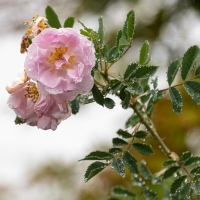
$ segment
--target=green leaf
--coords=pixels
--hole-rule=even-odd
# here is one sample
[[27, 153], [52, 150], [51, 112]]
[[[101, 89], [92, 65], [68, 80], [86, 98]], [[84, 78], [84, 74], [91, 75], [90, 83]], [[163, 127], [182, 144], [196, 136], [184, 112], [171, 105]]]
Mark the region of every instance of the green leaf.
[[115, 104], [115, 103], [112, 99], [108, 98], [105, 98], [104, 101], [104, 105], [109, 109], [110, 109], [114, 108]]
[[163, 163], [163, 166], [168, 166], [173, 164], [177, 162], [171, 159], [168, 160]]
[[120, 47], [119, 46], [119, 41], [122, 36], [122, 30], [120, 30], [122, 29], [118, 30], [116, 38], [116, 46]]
[[128, 66], [124, 74], [124, 78], [125, 80], [129, 80], [130, 77], [133, 72], [135, 72], [135, 70], [140, 66], [136, 63], [132, 63], [129, 65]]
[[142, 143], [133, 143], [132, 146], [140, 153], [144, 155], [150, 155], [154, 154], [154, 152], [151, 146], [151, 145], [146, 144]]
[[65, 20], [64, 25], [65, 26], [63, 27], [68, 28], [66, 27], [73, 28], [75, 22], [75, 18], [73, 17], [69, 17]]
[[25, 123], [25, 120], [22, 119], [17, 116], [16, 115], [15, 121], [14, 121], [16, 125], [20, 125]]
[[193, 169], [190, 173], [190, 174], [194, 176], [199, 175], [200, 175], [200, 167], [197, 167]]
[[122, 102], [122, 107], [123, 109], [127, 109], [129, 107], [130, 103], [130, 97], [131, 97], [130, 93], [129, 93], [125, 91], [125, 97], [123, 101]]
[[125, 91], [127, 91], [132, 94], [139, 95], [143, 93], [144, 93], [142, 86], [137, 82], [135, 82], [133, 83], [126, 88]]
[[164, 179], [168, 178], [177, 172], [180, 168], [179, 166], [173, 166], [169, 168], [164, 172], [163, 176], [163, 180]]
[[109, 200], [119, 200], [121, 199], [110, 197], [112, 198], [106, 199]]
[[104, 32], [103, 20], [102, 16], [101, 16], [98, 21], [99, 21], [99, 27], [98, 32], [99, 36], [100, 44], [103, 44]]
[[190, 191], [191, 183], [188, 183], [186, 184], [181, 188], [180, 193], [179, 199], [182, 200], [189, 200], [190, 198]]
[[196, 195], [200, 195], [200, 179], [198, 179], [193, 185], [192, 183], [192, 188], [194, 192]]
[[173, 110], [176, 114], [180, 114], [182, 105], [183, 105], [183, 102], [182, 97], [180, 93], [176, 88], [172, 87], [171, 88], [170, 86], [169, 91], [170, 98], [172, 102], [172, 106]]
[[57, 15], [53, 9], [49, 6], [47, 6], [45, 10], [47, 21], [48, 19], [48, 24], [53, 28], [61, 28], [61, 25]]
[[123, 163], [121, 159], [119, 158], [115, 158], [117, 159], [113, 159], [112, 162], [111, 166], [118, 174], [124, 178], [125, 176], [125, 168]]
[[117, 154], [122, 152], [123, 150], [119, 148], [114, 147], [109, 149], [109, 153], [113, 154]]
[[126, 121], [125, 126], [126, 128], [133, 127], [140, 121], [139, 117], [135, 114], [134, 114]]
[[121, 90], [119, 94], [120, 99], [123, 101], [126, 97], [126, 90], [125, 92], [126, 86], [124, 86]]
[[123, 154], [122, 158], [123, 160], [124, 165], [129, 169], [131, 173], [136, 174], [138, 174], [138, 164], [136, 159], [127, 151], [126, 150]]
[[149, 189], [145, 189], [144, 192], [144, 196], [146, 200], [156, 200], [157, 198], [157, 194], [151, 190]]
[[134, 33], [135, 19], [135, 15], [133, 10], [132, 10], [128, 13], [127, 18], [127, 35], [129, 38], [133, 38]]
[[107, 152], [101, 151], [96, 151], [92, 152], [84, 158], [78, 161], [87, 160], [109, 160], [113, 158], [114, 158], [113, 155]]
[[184, 151], [179, 160], [179, 161], [184, 162], [188, 160], [192, 155], [193, 154], [189, 151], [186, 151], [185, 153]]
[[195, 72], [195, 74], [194, 78], [199, 78], [200, 76], [200, 66], [198, 66]]
[[132, 78], [145, 79], [150, 77], [154, 75], [157, 70], [158, 67], [156, 66], [143, 66], [139, 67], [139, 68], [135, 70], [135, 72], [131, 74], [130, 79]]
[[161, 185], [163, 183], [163, 179], [159, 177], [153, 177], [151, 181], [153, 185]]
[[190, 158], [185, 162], [185, 166], [190, 165], [199, 164], [200, 162], [200, 156], [194, 156]]
[[122, 54], [120, 50], [119, 50], [117, 46], [115, 46], [111, 48], [108, 54], [108, 60], [106, 60], [110, 63], [113, 63], [114, 62], [120, 58]]
[[152, 175], [148, 168], [147, 169], [146, 163], [143, 159], [141, 162], [140, 169], [140, 171], [142, 175], [144, 178], [144, 179], [149, 180], [153, 179], [152, 178]]
[[86, 182], [96, 175], [105, 168], [107, 167], [107, 164], [97, 161], [93, 163], [88, 167], [88, 169], [86, 171], [84, 178], [85, 182]]
[[101, 92], [98, 88], [96, 84], [94, 84], [92, 89], [92, 93], [95, 101], [100, 105], [104, 106], [104, 98]]
[[129, 144], [127, 142], [120, 138], [113, 138], [112, 140], [113, 146], [123, 146]]
[[125, 188], [121, 186], [116, 186], [112, 188], [111, 193], [112, 195], [120, 198], [126, 198], [135, 197], [135, 194]]
[[111, 93], [114, 94], [118, 91], [121, 90], [122, 86], [123, 88], [123, 83], [117, 81], [117, 82], [112, 85], [111, 88]]
[[181, 74], [182, 79], [185, 80], [187, 77], [189, 73], [193, 68], [195, 63], [196, 63], [197, 60], [199, 55], [200, 55], [200, 51], [199, 47], [195, 45], [195, 46], [190, 47], [185, 53], [183, 57], [182, 63]]
[[175, 180], [174, 181], [171, 186], [170, 188], [170, 192], [173, 196], [177, 191], [181, 186], [182, 186], [184, 182], [187, 177], [188, 176], [182, 176], [180, 177]]
[[120, 128], [117, 132], [117, 134], [123, 138], [126, 138], [124, 139], [128, 138], [132, 138], [132, 135], [126, 131], [125, 131], [121, 129]]
[[186, 81], [183, 86], [184, 86], [184, 87], [186, 91], [192, 98], [197, 104], [198, 106], [200, 103], [200, 83], [193, 81]]
[[181, 64], [181, 61], [179, 60], [174, 60], [173, 62], [172, 60], [168, 68], [167, 74], [167, 78], [169, 86], [171, 85], [174, 80], [179, 68], [180, 68]]
[[139, 64], [142, 65], [143, 65], [147, 64], [149, 52], [149, 42], [146, 40], [143, 44], [140, 50], [139, 60]]
[[135, 173], [132, 177], [132, 185], [134, 186], [143, 187], [144, 183], [145, 184], [142, 178], [138, 177], [137, 173], [136, 175]]
[[79, 107], [80, 109], [79, 104], [79, 100], [80, 99], [76, 98], [74, 100], [70, 102], [71, 108], [72, 108], [72, 112], [73, 114], [77, 114], [79, 111]]
[[134, 137], [139, 138], [145, 138], [147, 136], [147, 132], [143, 131], [137, 131], [134, 136]]
[[119, 40], [119, 48], [122, 48], [129, 45], [130, 43], [130, 42], [126, 37], [122, 36]]

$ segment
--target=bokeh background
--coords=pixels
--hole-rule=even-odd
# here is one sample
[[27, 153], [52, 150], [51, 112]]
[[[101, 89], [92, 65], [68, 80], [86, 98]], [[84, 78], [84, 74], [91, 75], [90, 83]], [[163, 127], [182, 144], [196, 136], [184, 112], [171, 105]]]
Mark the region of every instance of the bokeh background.
[[[105, 200], [109, 194], [111, 187], [118, 184], [131, 185], [129, 176], [125, 181], [111, 169], [106, 169], [88, 183], [84, 183], [84, 173], [90, 162], [77, 162], [90, 152], [97, 149], [106, 150], [111, 146], [111, 141], [119, 127], [124, 129], [124, 124], [133, 111], [123, 110], [118, 99], [111, 97], [117, 102], [113, 111], [95, 104], [82, 106], [78, 114], [61, 123], [56, 131], [45, 131], [39, 130], [35, 127], [14, 124], [15, 115], [13, 111], [9, 109], [6, 103], [9, 96], [5, 89], [6, 85], [10, 84], [23, 67], [25, 55], [20, 54], [20, 43], [26, 27], [22, 24], [24, 20], [31, 20], [32, 15], [39, 14], [44, 16], [45, 6], [50, 5], [57, 12], [62, 23], [69, 16], [74, 16], [87, 26], [97, 30], [99, 16], [103, 16], [105, 29], [105, 42], [111, 47], [114, 43], [117, 30], [121, 28], [128, 12], [133, 9], [136, 15], [136, 23], [135, 38], [131, 49], [119, 63], [114, 66], [111, 70], [123, 73], [129, 63], [138, 60], [140, 46], [147, 39], [150, 44], [151, 65], [160, 65], [157, 75], [159, 79], [159, 89], [167, 87], [166, 80], [166, 69], [172, 59], [181, 58], [184, 52], [191, 46], [200, 43], [200, 0], [103, 0], [99, 1], [89, 0], [15, 0], [0, 0], [0, 50], [1, 70], [0, 89], [1, 93], [0, 116], [1, 127], [0, 136], [0, 199], [5, 200], [86, 200]], [[157, 104], [153, 116], [156, 127], [159, 133], [171, 150], [177, 152], [179, 156], [183, 151], [190, 150], [195, 154], [200, 154], [200, 108], [194, 104], [190, 97], [180, 88], [184, 101], [183, 111], [179, 116], [172, 112], [170, 100], [167, 96]], [[167, 159], [162, 153], [150, 136], [148, 139], [154, 147], [156, 154], [146, 158], [148, 165], [152, 172], [162, 169], [162, 162]], [[142, 160], [143, 157], [135, 153], [135, 157]], [[74, 28], [81, 29], [77, 23]]]

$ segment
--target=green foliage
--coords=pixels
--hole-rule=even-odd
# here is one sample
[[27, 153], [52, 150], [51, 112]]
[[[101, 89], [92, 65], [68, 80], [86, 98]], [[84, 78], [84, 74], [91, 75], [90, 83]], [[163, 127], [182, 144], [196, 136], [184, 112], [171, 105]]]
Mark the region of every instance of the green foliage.
[[22, 119], [17, 116], [16, 115], [15, 121], [14, 121], [16, 125], [24, 124], [25, 122], [26, 121]]
[[136, 174], [138, 174], [138, 164], [136, 159], [127, 151], [126, 150], [123, 154], [123, 162], [125, 166], [129, 169], [131, 173]]
[[123, 146], [128, 144], [126, 141], [120, 138], [113, 138], [113, 141], [112, 139], [113, 146]]
[[186, 91], [199, 106], [200, 102], [200, 83], [193, 81], [186, 81], [183, 86], [184, 86], [184, 87]]
[[109, 149], [109, 153], [113, 154], [117, 154], [123, 152], [123, 150], [119, 148], [115, 147]]
[[185, 163], [185, 166], [189, 165], [193, 165], [198, 164], [200, 163], [200, 156], [194, 156], [190, 157]]
[[77, 114], [79, 111], [80, 106], [79, 105], [79, 100], [80, 99], [76, 98], [74, 100], [70, 102], [70, 105], [72, 109], [72, 113], [75, 114]]
[[115, 158], [117, 159], [113, 159], [112, 162], [111, 166], [120, 176], [124, 178], [126, 174], [125, 172], [125, 168], [123, 163], [121, 159], [119, 158]]
[[73, 17], [69, 17], [65, 20], [64, 25], [65, 26], [63, 27], [68, 28], [66, 27], [73, 28], [75, 22], [75, 18]]
[[[90, 93], [86, 95], [79, 94], [74, 100], [69, 102], [71, 106], [73, 114], [77, 114], [80, 108], [80, 104], [86, 104], [94, 102], [109, 109], [114, 108], [115, 104], [112, 98], [108, 98], [107, 95], [116, 95], [121, 101], [122, 109], [133, 109], [133, 114], [126, 120], [125, 129], [121, 128], [116, 132], [119, 137], [112, 138], [112, 146], [109, 150], [101, 151], [97, 150], [90, 153], [81, 160], [96, 160], [87, 169], [84, 177], [86, 182], [98, 174], [104, 169], [109, 166], [124, 179], [126, 175], [126, 170], [128, 170], [132, 179], [132, 189], [120, 186], [113, 187], [111, 192], [112, 196], [107, 200], [134, 199], [144, 198], [147, 200], [155, 200], [160, 198], [172, 200], [187, 200], [191, 197], [200, 195], [200, 167], [198, 166], [200, 162], [200, 156], [193, 156], [189, 150], [185, 152], [179, 157], [175, 158], [163, 143], [164, 142], [156, 131], [151, 118], [155, 106], [158, 101], [163, 98], [168, 89], [173, 111], [180, 115], [183, 104], [182, 95], [176, 87], [182, 85], [186, 91], [198, 105], [200, 102], [200, 83], [193, 80], [200, 78], [200, 65], [195, 69], [200, 53], [200, 48], [195, 45], [189, 48], [185, 53], [182, 60], [173, 60], [169, 65], [167, 71], [167, 80], [169, 88], [159, 90], [158, 77], [154, 76], [159, 66], [148, 66], [151, 59], [149, 52], [150, 47], [147, 39], [141, 46], [138, 61], [132, 61], [125, 69], [124, 74], [114, 74], [109, 70], [115, 63], [125, 55], [132, 45], [135, 29], [135, 14], [132, 9], [127, 15], [123, 27], [116, 33], [116, 43], [110, 47], [109, 44], [105, 44], [104, 35], [105, 31], [102, 16], [98, 20], [98, 30], [94, 31], [92, 28], [88, 28], [84, 23], [78, 21], [83, 28], [79, 32], [93, 42], [96, 57], [96, 61], [91, 73], [95, 83]], [[150, 143], [152, 136], [159, 144], [159, 146], [168, 158], [162, 165], [167, 168], [156, 173], [154, 175], [141, 157], [153, 155], [154, 151]], [[47, 5], [46, 12], [46, 17], [50, 26], [54, 28], [60, 28], [61, 26], [57, 15], [51, 7]], [[64, 28], [73, 27], [75, 22], [75, 18], [70, 16], [64, 21]], [[179, 68], [181, 77], [184, 82], [173, 86], [172, 84], [179, 74]], [[162, 197], [159, 196], [161, 192], [154, 188], [158, 186], [167, 194]], [[25, 123], [20, 118], [16, 118], [15, 123], [18, 124]], [[188, 76], [193, 69], [195, 75]], [[132, 150], [137, 151], [137, 153], [133, 155]], [[102, 82], [98, 80], [99, 76], [102, 80]]]
[[167, 74], [167, 78], [169, 86], [171, 85], [174, 80], [179, 68], [180, 68], [181, 64], [181, 61], [179, 60], [175, 60], [171, 62], [168, 68]]
[[144, 155], [150, 155], [154, 154], [154, 152], [151, 146], [151, 145], [146, 144], [142, 143], [133, 143], [132, 145], [134, 148], [135, 149], [140, 153]]
[[98, 88], [96, 84], [94, 84], [92, 90], [92, 92], [94, 99], [99, 105], [104, 106], [104, 98], [101, 92]]
[[93, 163], [87, 168], [84, 178], [85, 182], [86, 182], [96, 175], [104, 169], [107, 165], [107, 164], [97, 161]]
[[182, 176], [180, 177], [176, 179], [175, 179], [170, 188], [170, 194], [173, 195], [174, 195], [183, 184], [185, 180], [187, 177], [188, 176]]
[[200, 76], [200, 66], [198, 66], [195, 72], [195, 74], [194, 78], [199, 78]]
[[181, 76], [184, 81], [187, 77], [190, 71], [193, 69], [196, 62], [200, 54], [200, 50], [198, 46], [195, 45], [195, 46], [190, 47], [185, 53], [183, 57], [181, 72]]
[[104, 104], [107, 108], [111, 109], [114, 108], [115, 104], [115, 102], [110, 98], [105, 98], [104, 100]]
[[103, 19], [101, 16], [99, 19], [99, 27], [98, 31], [100, 42], [100, 44], [103, 44], [104, 34], [103, 20]]
[[145, 189], [144, 191], [144, 195], [146, 199], [147, 200], [156, 200], [157, 198], [157, 194], [150, 190], [149, 189]]
[[177, 173], [177, 172], [180, 168], [180, 166], [173, 166], [169, 168], [164, 172], [163, 177], [163, 179], [166, 179], [170, 177], [176, 173]]
[[124, 139], [128, 138], [132, 138], [132, 135], [126, 131], [125, 131], [121, 129], [120, 128], [117, 132], [117, 134], [123, 138], [126, 138]]
[[48, 19], [48, 24], [53, 28], [61, 28], [61, 25], [57, 15], [53, 9], [49, 6], [47, 6], [45, 10], [47, 21]]
[[158, 67], [156, 66], [142, 66], [140, 67], [133, 72], [133, 73], [130, 77], [130, 78], [145, 79], [150, 77], [154, 75], [157, 70]]
[[183, 105], [183, 102], [182, 97], [180, 93], [176, 88], [172, 87], [170, 87], [169, 90], [170, 98], [172, 102], [172, 106], [173, 110], [176, 114], [180, 114], [182, 105]]
[[141, 65], [147, 65], [151, 59], [152, 58], [148, 57], [149, 55], [149, 42], [147, 41], [145, 41], [142, 46], [140, 50], [139, 63]]
[[192, 155], [193, 154], [189, 151], [185, 152], [184, 151], [180, 158], [179, 161], [183, 162], [188, 160]]
[[117, 187], [113, 187], [111, 191], [112, 195], [120, 198], [124, 198], [135, 197], [135, 194], [121, 186], [115, 186]]
[[172, 165], [176, 163], [177, 162], [171, 159], [168, 160], [163, 163], [163, 166], [167, 166]]
[[134, 137], [139, 138], [145, 138], [147, 136], [147, 132], [143, 131], [137, 131], [134, 136]]
[[153, 178], [151, 173], [149, 169], [147, 168], [146, 163], [144, 160], [142, 160], [140, 166], [140, 171], [141, 175], [145, 178], [143, 179], [150, 180]]
[[109, 160], [113, 158], [114, 158], [113, 155], [107, 152], [101, 151], [94, 151], [96, 152], [92, 152], [84, 158], [79, 161], [86, 160]]
[[126, 128], [133, 127], [140, 121], [139, 117], [135, 114], [134, 114], [126, 121], [125, 126]]

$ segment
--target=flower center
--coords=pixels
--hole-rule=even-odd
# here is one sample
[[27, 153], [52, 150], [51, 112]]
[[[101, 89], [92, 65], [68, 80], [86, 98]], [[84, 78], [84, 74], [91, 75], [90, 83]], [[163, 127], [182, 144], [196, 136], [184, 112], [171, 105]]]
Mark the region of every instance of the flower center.
[[[68, 69], [73, 67], [72, 64], [74, 64], [76, 60], [75, 54], [74, 56], [71, 52], [70, 55], [66, 61], [66, 58], [62, 58], [64, 57], [62, 56], [68, 52], [68, 47], [63, 48], [61, 47], [58, 48], [55, 48], [54, 51], [51, 52], [49, 56], [49, 57], [46, 58], [46, 61], [50, 63], [52, 66], [51, 65], [50, 70], [56, 69]], [[57, 68], [55, 65], [55, 62], [60, 60], [64, 61], [63, 62], [61, 66], [61, 68]]]
[[36, 84], [32, 82], [29, 82], [27, 85], [26, 91], [27, 91], [26, 97], [30, 98], [34, 104], [35, 103], [36, 103], [39, 97], [39, 93], [37, 89]]

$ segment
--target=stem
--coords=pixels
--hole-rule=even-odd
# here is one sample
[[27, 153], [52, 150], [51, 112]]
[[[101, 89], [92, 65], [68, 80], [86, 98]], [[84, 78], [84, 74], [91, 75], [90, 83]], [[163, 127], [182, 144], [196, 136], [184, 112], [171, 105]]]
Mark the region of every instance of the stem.
[[109, 70], [113, 64], [114, 65], [118, 60], [119, 62], [119, 59], [121, 59], [128, 51], [131, 47], [131, 46], [133, 39], [134, 38], [132, 38], [129, 45], [125, 51], [124, 50], [123, 55], [117, 60], [109, 65], [108, 68]]
[[94, 82], [98, 85], [103, 88], [106, 86], [102, 84], [101, 83], [94, 79]]
[[170, 150], [165, 144], [156, 131], [155, 128], [148, 123], [142, 114], [138, 109], [136, 106], [136, 104], [134, 104], [131, 106], [133, 109], [137, 114], [141, 120], [142, 122], [146, 127], [151, 134], [157, 142], [162, 149], [166, 156], [169, 156], [167, 157], [171, 158], [171, 152]]
[[139, 121], [136, 125], [134, 130], [132, 134], [132, 139], [130, 143], [126, 149], [127, 152], [128, 150], [131, 146], [133, 142], [135, 137], [135, 133], [137, 132], [139, 128], [142, 123], [140, 122]]

